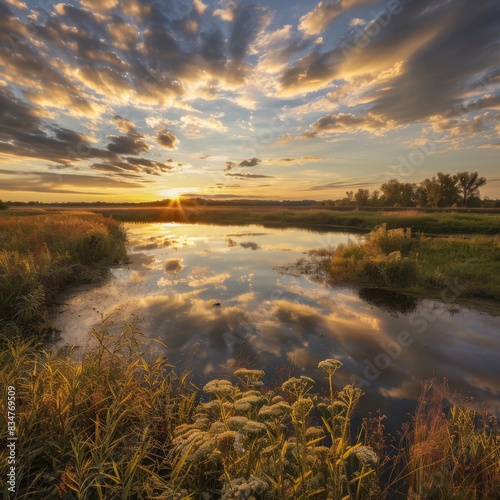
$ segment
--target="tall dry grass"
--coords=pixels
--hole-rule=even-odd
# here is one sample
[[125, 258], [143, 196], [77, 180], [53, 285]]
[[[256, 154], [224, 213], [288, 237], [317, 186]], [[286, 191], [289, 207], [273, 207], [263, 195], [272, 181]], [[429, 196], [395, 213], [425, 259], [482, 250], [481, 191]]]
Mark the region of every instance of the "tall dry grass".
[[125, 242], [126, 236], [122, 226], [117, 222], [92, 213], [76, 212], [69, 214], [54, 214], [4, 219], [0, 218], [0, 331], [27, 336], [45, 334], [50, 328], [48, 321], [49, 309], [54, 303], [58, 294], [65, 285], [95, 281], [105, 274], [110, 264], [117, 262], [126, 258]]

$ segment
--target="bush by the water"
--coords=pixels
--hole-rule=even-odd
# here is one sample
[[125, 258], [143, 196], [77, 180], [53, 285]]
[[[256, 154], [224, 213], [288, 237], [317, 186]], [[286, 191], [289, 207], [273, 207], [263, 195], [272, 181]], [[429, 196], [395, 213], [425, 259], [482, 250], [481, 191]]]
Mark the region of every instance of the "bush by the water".
[[[475, 500], [500, 497], [500, 437], [495, 419], [489, 414], [478, 415], [470, 406], [453, 406], [445, 417], [442, 394], [426, 387], [415, 415], [404, 429], [400, 443], [387, 443], [382, 417], [365, 419], [361, 431], [353, 436], [352, 417], [362, 391], [350, 385], [336, 389], [335, 372], [343, 365], [334, 359], [321, 362], [330, 391], [327, 395], [313, 393], [315, 381], [306, 375], [286, 380], [273, 392], [262, 383], [263, 370], [238, 369], [230, 380], [211, 380], [200, 390], [175, 371], [163, 356], [144, 355], [143, 337], [130, 325], [114, 338], [103, 329], [92, 333], [98, 346], [80, 361], [73, 360], [69, 351], [55, 352], [43, 351], [31, 341], [4, 338], [7, 348], [0, 353], [0, 392], [4, 406], [8, 387], [16, 384], [17, 498], [112, 499], [160, 498], [165, 499], [274, 499], [357, 500], [390, 498], [397, 493], [403, 498], [456, 498]], [[7, 477], [7, 447], [0, 451], [0, 476]], [[0, 412], [0, 437], [7, 437], [6, 408]], [[397, 447], [391, 455], [389, 445]]]
[[70, 214], [57, 214], [35, 215], [28, 217], [0, 218], [0, 330], [29, 337], [46, 331], [48, 327], [48, 311], [62, 287], [69, 284], [89, 282], [103, 276], [109, 265], [126, 258], [125, 232], [120, 223], [97, 214], [81, 212], [74, 212]]
[[429, 237], [419, 234], [413, 234], [410, 228], [388, 229], [385, 224], [375, 229], [363, 239], [342, 244], [332, 250], [329, 265], [329, 274], [334, 282], [347, 282], [427, 293], [437, 290], [443, 290], [453, 284], [457, 291], [455, 295], [488, 297], [500, 299], [500, 241], [499, 237], [477, 236], [469, 238], [455, 236], [445, 237]]

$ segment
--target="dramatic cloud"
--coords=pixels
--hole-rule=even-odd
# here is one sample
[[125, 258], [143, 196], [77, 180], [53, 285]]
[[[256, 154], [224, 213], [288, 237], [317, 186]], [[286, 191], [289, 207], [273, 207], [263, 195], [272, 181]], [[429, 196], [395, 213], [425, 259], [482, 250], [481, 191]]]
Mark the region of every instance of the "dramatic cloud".
[[339, 182], [334, 182], [318, 185], [313, 186], [303, 190], [306, 191], [319, 191], [335, 189], [340, 188], [370, 188], [375, 185], [379, 185], [375, 182], [366, 182], [344, 181], [337, 181]]
[[177, 149], [178, 140], [174, 133], [166, 129], [159, 132], [157, 138], [158, 143], [166, 149], [173, 150]]
[[379, 133], [391, 125], [381, 117], [378, 117], [368, 113], [366, 116], [341, 113], [339, 114], [331, 114], [321, 118], [315, 122], [312, 126], [313, 131], [317, 134], [327, 132], [333, 132], [338, 133], [364, 131]]
[[149, 146], [140, 136], [138, 137], [134, 134], [135, 135], [119, 136], [110, 136], [111, 142], [107, 145], [108, 150], [114, 153], [122, 155], [123, 154], [138, 154], [149, 150]]
[[239, 4], [235, 10], [229, 42], [229, 53], [234, 60], [241, 61], [247, 54], [250, 44], [264, 27], [270, 22], [270, 15], [264, 7], [256, 4]]
[[243, 167], [253, 167], [258, 165], [263, 160], [261, 160], [257, 158], [250, 158], [252, 159], [242, 161], [238, 166]]
[[43, 172], [25, 172], [0, 169], [0, 175], [4, 176], [2, 180], [2, 188], [11, 191], [43, 192], [58, 193], [75, 194], [88, 192], [87, 188], [95, 190], [90, 194], [102, 194], [102, 191], [109, 188], [128, 189], [140, 188], [144, 185], [141, 183], [121, 180], [108, 177], [75, 174]]

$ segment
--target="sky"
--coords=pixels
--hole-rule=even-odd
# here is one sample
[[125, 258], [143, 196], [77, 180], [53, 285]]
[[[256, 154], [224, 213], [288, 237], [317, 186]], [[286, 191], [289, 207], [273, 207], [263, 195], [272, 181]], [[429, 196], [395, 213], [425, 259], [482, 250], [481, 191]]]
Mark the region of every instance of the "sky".
[[360, 188], [374, 190], [391, 178], [416, 183], [439, 172], [477, 171], [488, 180], [480, 195], [500, 199], [500, 2], [496, 0], [372, 0], [300, 1], [266, 0], [259, 3], [231, 0], [72, 0], [64, 3], [48, 0], [0, 0], [0, 199], [18, 201], [148, 201], [183, 195], [227, 198], [306, 199], [336, 199]]

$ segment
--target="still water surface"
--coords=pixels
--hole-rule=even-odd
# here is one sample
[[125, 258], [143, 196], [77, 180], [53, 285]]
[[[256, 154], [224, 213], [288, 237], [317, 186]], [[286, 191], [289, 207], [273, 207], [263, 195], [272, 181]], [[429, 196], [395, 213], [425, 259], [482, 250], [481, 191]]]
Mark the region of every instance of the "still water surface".
[[[167, 357], [181, 370], [191, 369], [195, 383], [202, 383], [208, 379], [228, 377], [240, 366], [264, 369], [271, 384], [289, 376], [305, 374], [320, 381], [324, 374], [316, 366], [321, 359], [338, 358], [345, 366], [335, 375], [338, 389], [353, 381], [366, 392], [359, 413], [380, 409], [394, 422], [406, 419], [406, 412], [411, 411], [425, 378], [447, 379], [451, 389], [475, 398], [497, 410], [500, 405], [500, 318], [431, 300], [419, 301], [371, 289], [360, 290], [332, 287], [318, 280], [281, 274], [273, 268], [294, 262], [310, 249], [336, 245], [356, 236], [343, 233], [320, 233], [297, 229], [272, 229], [259, 226], [219, 226], [176, 224], [128, 224], [130, 264], [112, 269], [112, 278], [100, 286], [72, 291], [55, 315], [56, 326], [63, 331], [58, 345], [76, 345], [80, 354], [91, 346], [88, 333], [92, 327], [98, 327], [104, 317], [112, 331], [134, 321], [142, 332], [168, 345]], [[446, 296], [451, 297], [454, 291], [447, 291]]]

